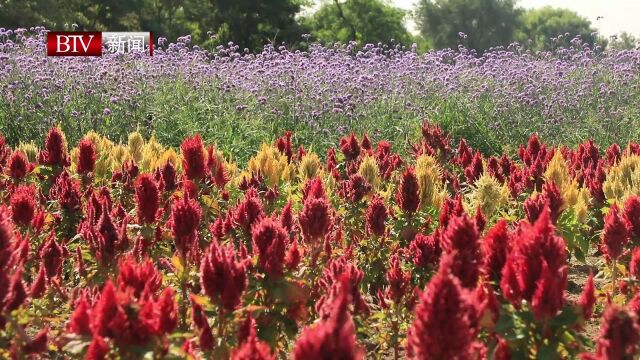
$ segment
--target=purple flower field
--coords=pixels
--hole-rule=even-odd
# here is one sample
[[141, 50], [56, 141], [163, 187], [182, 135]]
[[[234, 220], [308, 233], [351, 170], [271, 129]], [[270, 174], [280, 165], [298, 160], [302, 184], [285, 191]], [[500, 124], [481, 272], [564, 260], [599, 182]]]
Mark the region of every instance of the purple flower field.
[[558, 42], [555, 51], [532, 53], [515, 44], [506, 49], [494, 49], [479, 57], [466, 49], [433, 51], [421, 55], [411, 48], [354, 44], [329, 46], [311, 45], [306, 51], [268, 46], [259, 54], [244, 53], [235, 45], [205, 50], [191, 44], [188, 35], [172, 44], [160, 37], [153, 57], [138, 55], [112, 55], [94, 58], [45, 57], [45, 28], [11, 30], [0, 29], [0, 124], [10, 144], [38, 139], [51, 125], [60, 123], [70, 141], [75, 141], [91, 128], [117, 140], [137, 129], [149, 136], [153, 132], [164, 143], [175, 145], [185, 136], [198, 132], [206, 139], [228, 147], [233, 155], [240, 155], [246, 147], [256, 149], [264, 138], [274, 138], [286, 129], [294, 130], [297, 137], [322, 149], [350, 131], [368, 132], [374, 139], [385, 138], [400, 144], [415, 133], [424, 118], [440, 124], [455, 137], [464, 137], [484, 153], [496, 153], [524, 142], [533, 131], [551, 143], [575, 144], [590, 136], [603, 145], [615, 142], [624, 143], [637, 137], [640, 66], [640, 50], [605, 51], [590, 48], [578, 39]]

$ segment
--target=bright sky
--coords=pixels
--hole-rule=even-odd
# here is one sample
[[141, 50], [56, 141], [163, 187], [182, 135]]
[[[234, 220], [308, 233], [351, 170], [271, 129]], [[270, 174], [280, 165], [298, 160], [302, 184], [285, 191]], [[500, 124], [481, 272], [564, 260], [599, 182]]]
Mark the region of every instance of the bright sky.
[[[532, 8], [550, 5], [555, 7], [568, 8], [589, 19], [597, 30], [604, 36], [610, 36], [625, 31], [637, 37], [640, 37], [640, 21], [638, 17], [640, 14], [640, 0], [520, 0], [517, 5], [527, 8]], [[406, 9], [412, 9], [416, 0], [391, 0], [397, 6]], [[411, 21], [408, 25], [412, 31], [415, 26]], [[599, 21], [596, 19], [602, 17]]]

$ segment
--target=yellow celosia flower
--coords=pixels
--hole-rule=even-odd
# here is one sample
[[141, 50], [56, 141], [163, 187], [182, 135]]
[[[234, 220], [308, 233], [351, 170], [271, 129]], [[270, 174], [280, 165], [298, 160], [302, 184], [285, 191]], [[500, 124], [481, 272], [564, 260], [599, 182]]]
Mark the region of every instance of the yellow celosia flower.
[[497, 209], [507, 204], [509, 197], [509, 191], [507, 187], [501, 184], [493, 177], [485, 173], [474, 183], [474, 188], [471, 194], [471, 200], [473, 208], [480, 207], [484, 215], [488, 218], [492, 216]]
[[144, 138], [142, 136], [138, 131], [136, 131], [129, 134], [128, 141], [128, 149], [129, 153], [135, 162], [139, 164], [142, 159], [143, 153], [143, 148], [145, 144]]
[[38, 148], [33, 141], [28, 143], [20, 143], [17, 148], [19, 150], [23, 152], [27, 157], [30, 162], [36, 162], [39, 150]]
[[143, 146], [142, 151], [142, 156], [139, 164], [144, 171], [151, 171], [155, 170], [158, 166], [158, 162], [164, 150], [163, 146], [158, 142], [154, 135], [152, 136], [147, 143]]
[[575, 215], [577, 221], [581, 223], [585, 223], [587, 219], [588, 212], [590, 201], [590, 194], [588, 188], [581, 188], [578, 193], [575, 205], [573, 207]]
[[380, 178], [379, 169], [376, 160], [371, 156], [366, 155], [363, 159], [359, 167], [358, 172], [373, 188], [373, 189], [377, 189], [380, 182]]
[[278, 184], [280, 180], [287, 180], [289, 177], [289, 166], [287, 158], [283, 155], [274, 147], [264, 143], [257, 154], [249, 160], [248, 169], [251, 173], [261, 173], [269, 187], [273, 187]]
[[300, 178], [304, 181], [316, 177], [321, 167], [321, 163], [320, 159], [317, 154], [313, 153], [314, 152], [309, 152], [302, 158], [298, 166], [298, 170]]
[[441, 171], [436, 159], [431, 156], [422, 154], [418, 159], [416, 163], [415, 172], [418, 182], [420, 190], [421, 204], [424, 207], [432, 206], [433, 207], [439, 207], [443, 197], [442, 193], [444, 187], [440, 179]]
[[119, 144], [112, 148], [110, 157], [111, 159], [111, 170], [114, 171], [120, 169], [125, 161], [133, 159], [128, 150], [128, 148], [124, 146]]
[[640, 156], [637, 155], [623, 156], [620, 161], [614, 166], [609, 169], [606, 180], [603, 184], [603, 191], [607, 199], [614, 202], [623, 202], [631, 195], [640, 195]]

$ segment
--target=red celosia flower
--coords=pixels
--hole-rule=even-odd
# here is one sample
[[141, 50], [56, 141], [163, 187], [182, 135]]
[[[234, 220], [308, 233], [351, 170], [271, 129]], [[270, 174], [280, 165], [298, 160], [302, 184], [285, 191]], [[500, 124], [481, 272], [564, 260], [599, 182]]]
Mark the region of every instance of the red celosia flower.
[[640, 197], [634, 195], [629, 197], [626, 201], [624, 205], [624, 215], [625, 219], [629, 222], [631, 229], [636, 238], [640, 239]]
[[367, 313], [369, 309], [362, 296], [359, 288], [365, 274], [345, 256], [330, 261], [325, 268], [321, 278], [318, 282], [322, 295], [316, 303], [315, 308], [322, 317], [328, 316], [331, 311], [331, 300], [336, 291], [343, 291], [340, 287], [347, 286], [350, 291], [350, 297], [354, 305], [354, 311], [357, 313]]
[[283, 136], [282, 136], [276, 140], [275, 145], [278, 150], [287, 157], [288, 161], [291, 162], [293, 155], [293, 148], [291, 138], [293, 134], [291, 131], [286, 131]]
[[77, 171], [80, 174], [85, 174], [94, 172], [97, 155], [96, 150], [95, 144], [89, 139], [84, 138], [80, 141], [78, 145], [79, 153], [78, 152]]
[[545, 182], [542, 189], [546, 203], [548, 204], [552, 221], [555, 224], [562, 212], [563, 208], [564, 200], [557, 185], [553, 182]]
[[398, 188], [396, 196], [397, 203], [404, 212], [411, 214], [416, 212], [420, 204], [419, 187], [417, 179], [413, 168], [408, 168], [403, 173]]
[[[535, 224], [531, 225], [526, 222], [522, 222], [517, 232], [513, 237], [514, 241], [513, 246], [507, 258], [507, 262], [503, 268], [501, 286], [504, 296], [517, 306], [522, 298], [531, 302], [535, 292], [539, 288], [544, 266], [548, 268], [546, 275], [557, 278], [558, 284], [548, 282], [544, 285], [557, 290], [557, 296], [563, 296], [567, 280], [566, 275], [567, 257], [564, 239], [555, 233], [555, 228], [551, 222], [549, 210], [545, 208]], [[553, 301], [560, 301], [554, 297]]]
[[414, 240], [410, 243], [409, 248], [415, 266], [426, 269], [435, 266], [438, 262], [442, 251], [440, 247], [439, 238], [439, 229], [433, 235], [426, 235], [419, 233], [415, 236]]
[[90, 307], [87, 301], [86, 294], [83, 294], [75, 304], [75, 308], [71, 316], [68, 328], [70, 332], [81, 335], [89, 335], [92, 333], [91, 326]]
[[22, 279], [22, 269], [18, 269], [11, 278], [8, 286], [5, 298], [4, 306], [4, 310], [8, 313], [16, 309], [22, 305], [27, 298], [27, 294], [24, 283]]
[[171, 216], [169, 223], [177, 250], [184, 256], [190, 252], [195, 251], [198, 245], [197, 240], [198, 235], [197, 233], [202, 211], [200, 205], [194, 200], [185, 197], [174, 201], [172, 205]]
[[471, 345], [475, 337], [476, 330], [472, 325], [472, 319], [469, 318], [471, 305], [468, 301], [465, 291], [461, 287], [457, 278], [445, 271], [439, 271], [430, 281], [422, 295], [415, 311], [415, 318], [407, 336], [408, 340], [407, 358], [420, 359], [471, 359]]
[[40, 155], [39, 161], [43, 164], [51, 166], [56, 166], [65, 167], [70, 165], [70, 160], [67, 153], [65, 137], [59, 127], [52, 127], [47, 134], [45, 142], [45, 149]]
[[174, 166], [171, 162], [167, 161], [160, 169], [161, 179], [164, 184], [164, 189], [168, 191], [172, 191], [176, 189], [177, 183], [177, 174], [176, 170]]
[[590, 319], [593, 314], [594, 306], [596, 302], [594, 281], [593, 277], [593, 273], [590, 273], [589, 277], [586, 282], [580, 297], [578, 301], [578, 305], [581, 311], [582, 316], [585, 321]]
[[31, 341], [24, 345], [23, 352], [27, 354], [38, 354], [47, 351], [48, 335], [49, 327], [45, 327], [39, 331]]
[[314, 244], [323, 239], [324, 237], [329, 231], [332, 221], [330, 211], [330, 205], [325, 198], [309, 198], [305, 201], [303, 210], [298, 216], [299, 221], [305, 240], [313, 244]]
[[356, 343], [355, 330], [352, 318], [348, 311], [348, 308], [351, 298], [348, 284], [343, 284], [332, 300], [331, 313], [328, 318], [315, 326], [304, 329], [294, 346], [292, 357], [294, 360], [309, 359], [359, 359], [363, 358], [363, 352]]
[[254, 188], [251, 188], [245, 195], [243, 201], [239, 203], [235, 212], [235, 221], [249, 234], [253, 225], [264, 217], [264, 213], [263, 206]]
[[173, 288], [167, 287], [161, 293], [157, 302], [155, 311], [158, 318], [158, 332], [162, 334], [169, 334], [178, 326], [178, 320], [177, 307], [174, 298], [174, 293]]
[[64, 258], [63, 253], [63, 249], [56, 241], [56, 235], [53, 229], [52, 229], [49, 236], [47, 240], [43, 246], [40, 251], [40, 258], [42, 259], [44, 268], [45, 268], [47, 277], [51, 279], [59, 275], [61, 271]]
[[542, 271], [536, 285], [536, 289], [531, 300], [531, 308], [536, 319], [540, 321], [546, 320], [555, 316], [562, 308], [564, 304], [564, 292], [566, 287], [567, 279], [567, 270], [566, 266], [559, 269], [552, 269], [547, 265], [546, 261], [542, 261]]
[[181, 146], [183, 171], [186, 177], [190, 180], [196, 180], [204, 178], [207, 172], [206, 161], [206, 155], [204, 146], [200, 135], [195, 135], [195, 136], [187, 138], [182, 142]]
[[511, 245], [510, 242], [510, 235], [508, 229], [508, 225], [506, 219], [501, 219], [490, 229], [482, 240], [481, 248], [483, 257], [483, 273], [494, 280], [498, 280], [502, 271], [504, 265]]
[[630, 263], [629, 266], [630, 274], [637, 279], [640, 279], [640, 247], [638, 247], [633, 250]]
[[143, 224], [151, 224], [156, 221], [160, 204], [160, 193], [155, 180], [150, 174], [143, 174], [139, 176], [135, 186], [135, 197], [138, 221]]
[[213, 350], [213, 349], [215, 345], [215, 339], [209, 324], [207, 323], [206, 322], [204, 327], [200, 329], [199, 340], [199, 344], [200, 348], [204, 351], [208, 351]]
[[66, 170], [64, 170], [56, 179], [55, 185], [51, 188], [51, 197], [56, 199], [60, 208], [64, 211], [73, 213], [81, 211], [82, 202], [78, 183], [72, 181]]
[[386, 280], [389, 285], [386, 291], [386, 297], [397, 304], [400, 304], [404, 296], [411, 286], [411, 271], [402, 272], [399, 255], [395, 254], [390, 257], [389, 264], [389, 268], [386, 274]]
[[306, 202], [310, 198], [325, 198], [327, 197], [325, 192], [323, 183], [321, 178], [317, 177], [305, 182], [304, 186], [303, 191], [302, 203]]
[[101, 216], [97, 226], [99, 237], [99, 253], [100, 251], [99, 259], [105, 264], [110, 262], [115, 256], [116, 247], [119, 241], [118, 231], [112, 220], [109, 209], [109, 202], [106, 196], [102, 200], [102, 205]]
[[281, 224], [285, 229], [287, 232], [291, 232], [293, 228], [293, 220], [294, 222], [293, 214], [292, 205], [291, 201], [288, 201], [286, 205], [282, 208], [280, 215], [280, 220]]
[[452, 255], [453, 262], [451, 272], [459, 278], [462, 286], [467, 288], [471, 288], [476, 286], [480, 273], [480, 268], [482, 259], [481, 255], [477, 229], [475, 223], [466, 215], [452, 218], [441, 238], [442, 247], [443, 251]]
[[118, 336], [128, 335], [120, 333], [126, 326], [127, 319], [123, 309], [119, 306], [115, 287], [109, 279], [104, 286], [99, 300], [91, 312], [91, 329], [94, 336], [100, 336], [116, 338]]
[[204, 291], [217, 305], [222, 307], [228, 311], [233, 311], [241, 302], [241, 296], [247, 285], [247, 277], [245, 267], [242, 261], [236, 260], [236, 253], [232, 245], [224, 246], [219, 245], [215, 239], [201, 261], [201, 285]]
[[610, 145], [610, 146], [606, 151], [607, 165], [611, 166], [615, 165], [620, 159], [622, 155], [621, 150], [619, 145], [614, 143], [614, 144]]
[[152, 260], [147, 259], [139, 263], [131, 256], [128, 256], [119, 261], [118, 268], [119, 271], [117, 279], [118, 288], [125, 292], [130, 291], [135, 298], [140, 298], [144, 292], [150, 294], [154, 294], [159, 290], [162, 285], [162, 275], [155, 266]]
[[285, 264], [288, 269], [293, 271], [297, 269], [301, 259], [301, 253], [298, 247], [298, 242], [296, 237], [290, 245], [285, 258]]
[[19, 150], [15, 150], [11, 155], [8, 162], [7, 167], [7, 175], [14, 179], [19, 180], [25, 177], [33, 169], [33, 165], [29, 161], [24, 153]]
[[249, 315], [247, 320], [249, 328], [247, 336], [243, 336], [239, 346], [231, 351], [230, 360], [275, 360], [276, 356], [272, 354], [270, 346], [266, 343], [258, 339], [255, 328], [255, 324]]
[[611, 208], [605, 217], [605, 222], [602, 237], [602, 249], [609, 258], [616, 261], [622, 254], [625, 246], [629, 240], [630, 236], [630, 227], [629, 223], [619, 212], [618, 206], [616, 204], [612, 204]]
[[596, 343], [596, 353], [594, 358], [599, 360], [612, 359], [633, 359], [638, 353], [638, 345], [640, 342], [640, 327], [635, 314], [621, 307], [612, 304], [607, 307], [601, 322], [601, 327], [600, 334]]
[[12, 194], [10, 201], [12, 213], [12, 218], [15, 223], [22, 226], [28, 226], [31, 222], [34, 216], [36, 208], [36, 202], [35, 204], [36, 196], [34, 186], [19, 185]]
[[354, 160], [360, 155], [361, 149], [360, 145], [356, 136], [352, 133], [350, 136], [341, 138], [340, 143], [340, 148], [344, 155], [346, 160], [350, 161]]
[[503, 170], [498, 159], [494, 156], [492, 156], [488, 158], [487, 163], [487, 173], [493, 177], [499, 182], [503, 185], [505, 181], [505, 177], [503, 174]]
[[359, 202], [366, 195], [370, 192], [372, 188], [371, 186], [362, 175], [356, 173], [351, 175], [347, 181], [343, 182], [341, 191], [341, 196], [349, 200], [350, 202], [355, 203]]
[[441, 154], [446, 155], [451, 151], [450, 142], [451, 142], [450, 135], [442, 130], [439, 124], [432, 124], [427, 121], [423, 121], [421, 128], [421, 131], [423, 139], [431, 148], [439, 150]]
[[85, 356], [85, 360], [104, 360], [108, 354], [110, 350], [108, 343], [100, 336], [94, 335], [91, 343], [88, 348], [87, 352]]
[[253, 251], [258, 257], [258, 265], [269, 277], [276, 278], [281, 277], [283, 273], [285, 254], [285, 248], [288, 237], [287, 233], [278, 221], [271, 218], [265, 218], [254, 225], [252, 232], [252, 241]]
[[382, 198], [376, 195], [371, 201], [366, 211], [365, 218], [366, 223], [365, 227], [368, 234], [380, 237], [385, 235], [386, 225], [385, 223], [388, 217], [387, 209]]
[[547, 205], [546, 198], [541, 194], [539, 193], [534, 196], [527, 198], [523, 203], [524, 211], [527, 219], [530, 223], [534, 223]]
[[35, 299], [42, 297], [46, 291], [47, 286], [46, 285], [46, 277], [45, 266], [41, 265], [38, 273], [31, 286], [30, 292], [31, 296]]
[[484, 170], [483, 169], [482, 156], [479, 151], [476, 151], [472, 160], [470, 164], [465, 168], [464, 173], [467, 183], [472, 183], [476, 181], [482, 174]]

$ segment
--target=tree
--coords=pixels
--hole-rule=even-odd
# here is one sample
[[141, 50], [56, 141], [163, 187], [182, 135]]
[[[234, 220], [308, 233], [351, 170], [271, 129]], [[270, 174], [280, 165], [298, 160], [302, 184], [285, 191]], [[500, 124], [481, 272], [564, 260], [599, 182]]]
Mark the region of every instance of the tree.
[[618, 35], [612, 36], [608, 42], [608, 48], [619, 50], [625, 50], [636, 49], [640, 47], [640, 42], [637, 38], [627, 32], [623, 32]]
[[589, 20], [568, 9], [554, 8], [550, 6], [522, 11], [520, 18], [521, 26], [516, 37], [519, 42], [526, 45], [533, 50], [541, 50], [546, 49], [553, 45], [551, 39], [562, 35], [570, 39], [578, 35], [586, 42], [592, 44], [595, 40], [593, 34], [595, 30]]
[[[209, 0], [213, 6], [213, 13], [208, 24], [213, 25], [212, 29], [217, 35], [219, 41], [223, 44], [231, 41], [243, 48], [247, 48], [251, 50], [259, 50], [267, 43], [279, 44], [285, 42], [290, 44], [299, 42], [303, 33], [303, 29], [296, 20], [296, 16], [302, 8], [303, 0]], [[206, 14], [197, 14], [202, 17]]]
[[397, 42], [408, 45], [413, 42], [413, 38], [404, 25], [406, 12], [381, 0], [333, 0], [324, 3], [316, 12], [302, 21], [310, 30], [317, 40], [324, 43], [331, 42], [340, 42], [357, 41], [361, 44], [371, 43], [375, 44], [379, 42], [389, 43], [392, 38]]
[[515, 39], [515, 32], [518, 27], [518, 16], [520, 9], [516, 8], [513, 0], [420, 0], [417, 5], [415, 19], [421, 33], [431, 46], [437, 48], [457, 48], [458, 44], [462, 43], [467, 47], [482, 52], [493, 46], [502, 45], [507, 45]]

